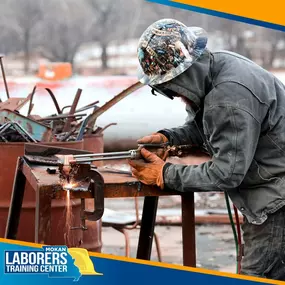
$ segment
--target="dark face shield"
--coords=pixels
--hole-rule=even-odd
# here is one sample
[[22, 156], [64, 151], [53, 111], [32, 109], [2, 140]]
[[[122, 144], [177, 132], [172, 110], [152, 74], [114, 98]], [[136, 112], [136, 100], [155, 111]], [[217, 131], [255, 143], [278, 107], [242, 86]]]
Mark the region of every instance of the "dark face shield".
[[152, 88], [152, 91], [151, 91], [153, 95], [157, 96], [157, 92], [158, 93], [168, 98], [169, 99], [173, 100], [176, 93], [168, 89], [164, 88], [158, 88], [153, 86], [149, 86]]

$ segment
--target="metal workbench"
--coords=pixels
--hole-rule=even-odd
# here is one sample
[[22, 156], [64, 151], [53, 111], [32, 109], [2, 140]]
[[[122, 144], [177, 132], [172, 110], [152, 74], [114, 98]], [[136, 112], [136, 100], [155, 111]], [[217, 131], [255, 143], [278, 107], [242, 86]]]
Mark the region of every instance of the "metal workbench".
[[[40, 166], [31, 164], [22, 157], [18, 158], [18, 164], [15, 177], [13, 193], [11, 199], [10, 210], [7, 222], [5, 238], [10, 239], [17, 239], [17, 234], [26, 182], [29, 182], [36, 193], [35, 235], [35, 242], [45, 244], [47, 238], [51, 233], [51, 204], [53, 199], [56, 199], [62, 195], [66, 195], [66, 191], [62, 189], [58, 181], [58, 174], [51, 174], [47, 173], [47, 166]], [[137, 252], [137, 259], [150, 260], [155, 223], [158, 200], [159, 196], [179, 195], [177, 192], [162, 191], [156, 187], [142, 185], [133, 177], [127, 174], [115, 173], [109, 173], [102, 170], [100, 172], [104, 179], [104, 198], [111, 198], [138, 197], [144, 197], [144, 203]], [[194, 208], [194, 193], [181, 194], [182, 221], [183, 259], [183, 264], [186, 266], [196, 267], [195, 223]], [[70, 199], [78, 199], [78, 192], [70, 192]], [[88, 192], [79, 196], [85, 195], [84, 198], [92, 198]]]

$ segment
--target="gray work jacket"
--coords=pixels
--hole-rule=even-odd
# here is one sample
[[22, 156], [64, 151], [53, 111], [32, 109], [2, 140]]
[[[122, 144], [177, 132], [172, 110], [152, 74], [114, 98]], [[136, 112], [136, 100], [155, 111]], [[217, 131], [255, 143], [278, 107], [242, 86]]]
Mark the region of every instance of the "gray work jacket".
[[237, 208], [243, 213], [250, 223], [261, 224], [267, 219], [267, 215], [276, 211], [285, 205], [285, 87], [276, 77], [251, 61], [237, 54], [225, 51], [211, 53], [207, 50], [198, 62], [193, 64], [189, 69], [167, 84], [167, 88], [183, 95], [195, 103], [196, 111], [188, 106], [186, 110], [188, 114], [188, 119], [184, 126], [171, 129], [164, 129], [159, 131], [167, 136], [172, 144], [204, 144], [212, 155], [212, 159], [200, 165], [175, 165], [168, 162], [164, 168], [164, 178], [166, 189], [174, 189], [181, 192], [198, 191], [226, 191]]

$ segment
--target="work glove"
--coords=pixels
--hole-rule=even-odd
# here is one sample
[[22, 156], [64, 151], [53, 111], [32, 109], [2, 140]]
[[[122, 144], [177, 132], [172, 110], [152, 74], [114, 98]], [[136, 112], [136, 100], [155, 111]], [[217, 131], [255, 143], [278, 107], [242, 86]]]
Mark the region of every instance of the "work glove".
[[[153, 133], [153, 134], [146, 136], [138, 140], [138, 144], [159, 144], [168, 142], [168, 138], [164, 135], [160, 133]], [[168, 157], [168, 152], [165, 150], [161, 148], [159, 148], [155, 153], [158, 157], [164, 160]]]
[[149, 151], [142, 147], [141, 151], [141, 155], [144, 159], [136, 160], [129, 160], [129, 163], [131, 167], [132, 175], [143, 183], [147, 185], [156, 185], [162, 189], [164, 188], [163, 169], [164, 166], [166, 162], [159, 157], [155, 154]]

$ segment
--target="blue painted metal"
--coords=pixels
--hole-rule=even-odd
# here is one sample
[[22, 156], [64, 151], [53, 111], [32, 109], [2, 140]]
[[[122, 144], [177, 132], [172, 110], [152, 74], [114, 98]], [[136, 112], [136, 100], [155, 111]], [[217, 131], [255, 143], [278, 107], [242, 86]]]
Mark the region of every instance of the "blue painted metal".
[[82, 125], [81, 126], [76, 140], [78, 141], [83, 139], [85, 129], [88, 123], [91, 116], [90, 114], [89, 116], [85, 118], [82, 122]]
[[51, 141], [52, 135], [52, 128], [24, 116], [15, 112], [8, 110], [0, 110], [0, 124], [4, 124], [8, 121], [11, 121], [16, 122], [23, 128], [36, 140], [42, 142], [47, 142]]
[[[34, 142], [36, 143], [37, 141], [22, 127], [19, 123], [10, 121], [11, 122], [9, 122], [5, 124], [0, 127], [0, 135], [2, 135], [8, 128], [8, 130], [12, 129], [16, 131], [19, 134], [27, 141], [30, 142]], [[5, 137], [4, 140], [5, 142]], [[3, 139], [3, 136], [2, 137]]]

